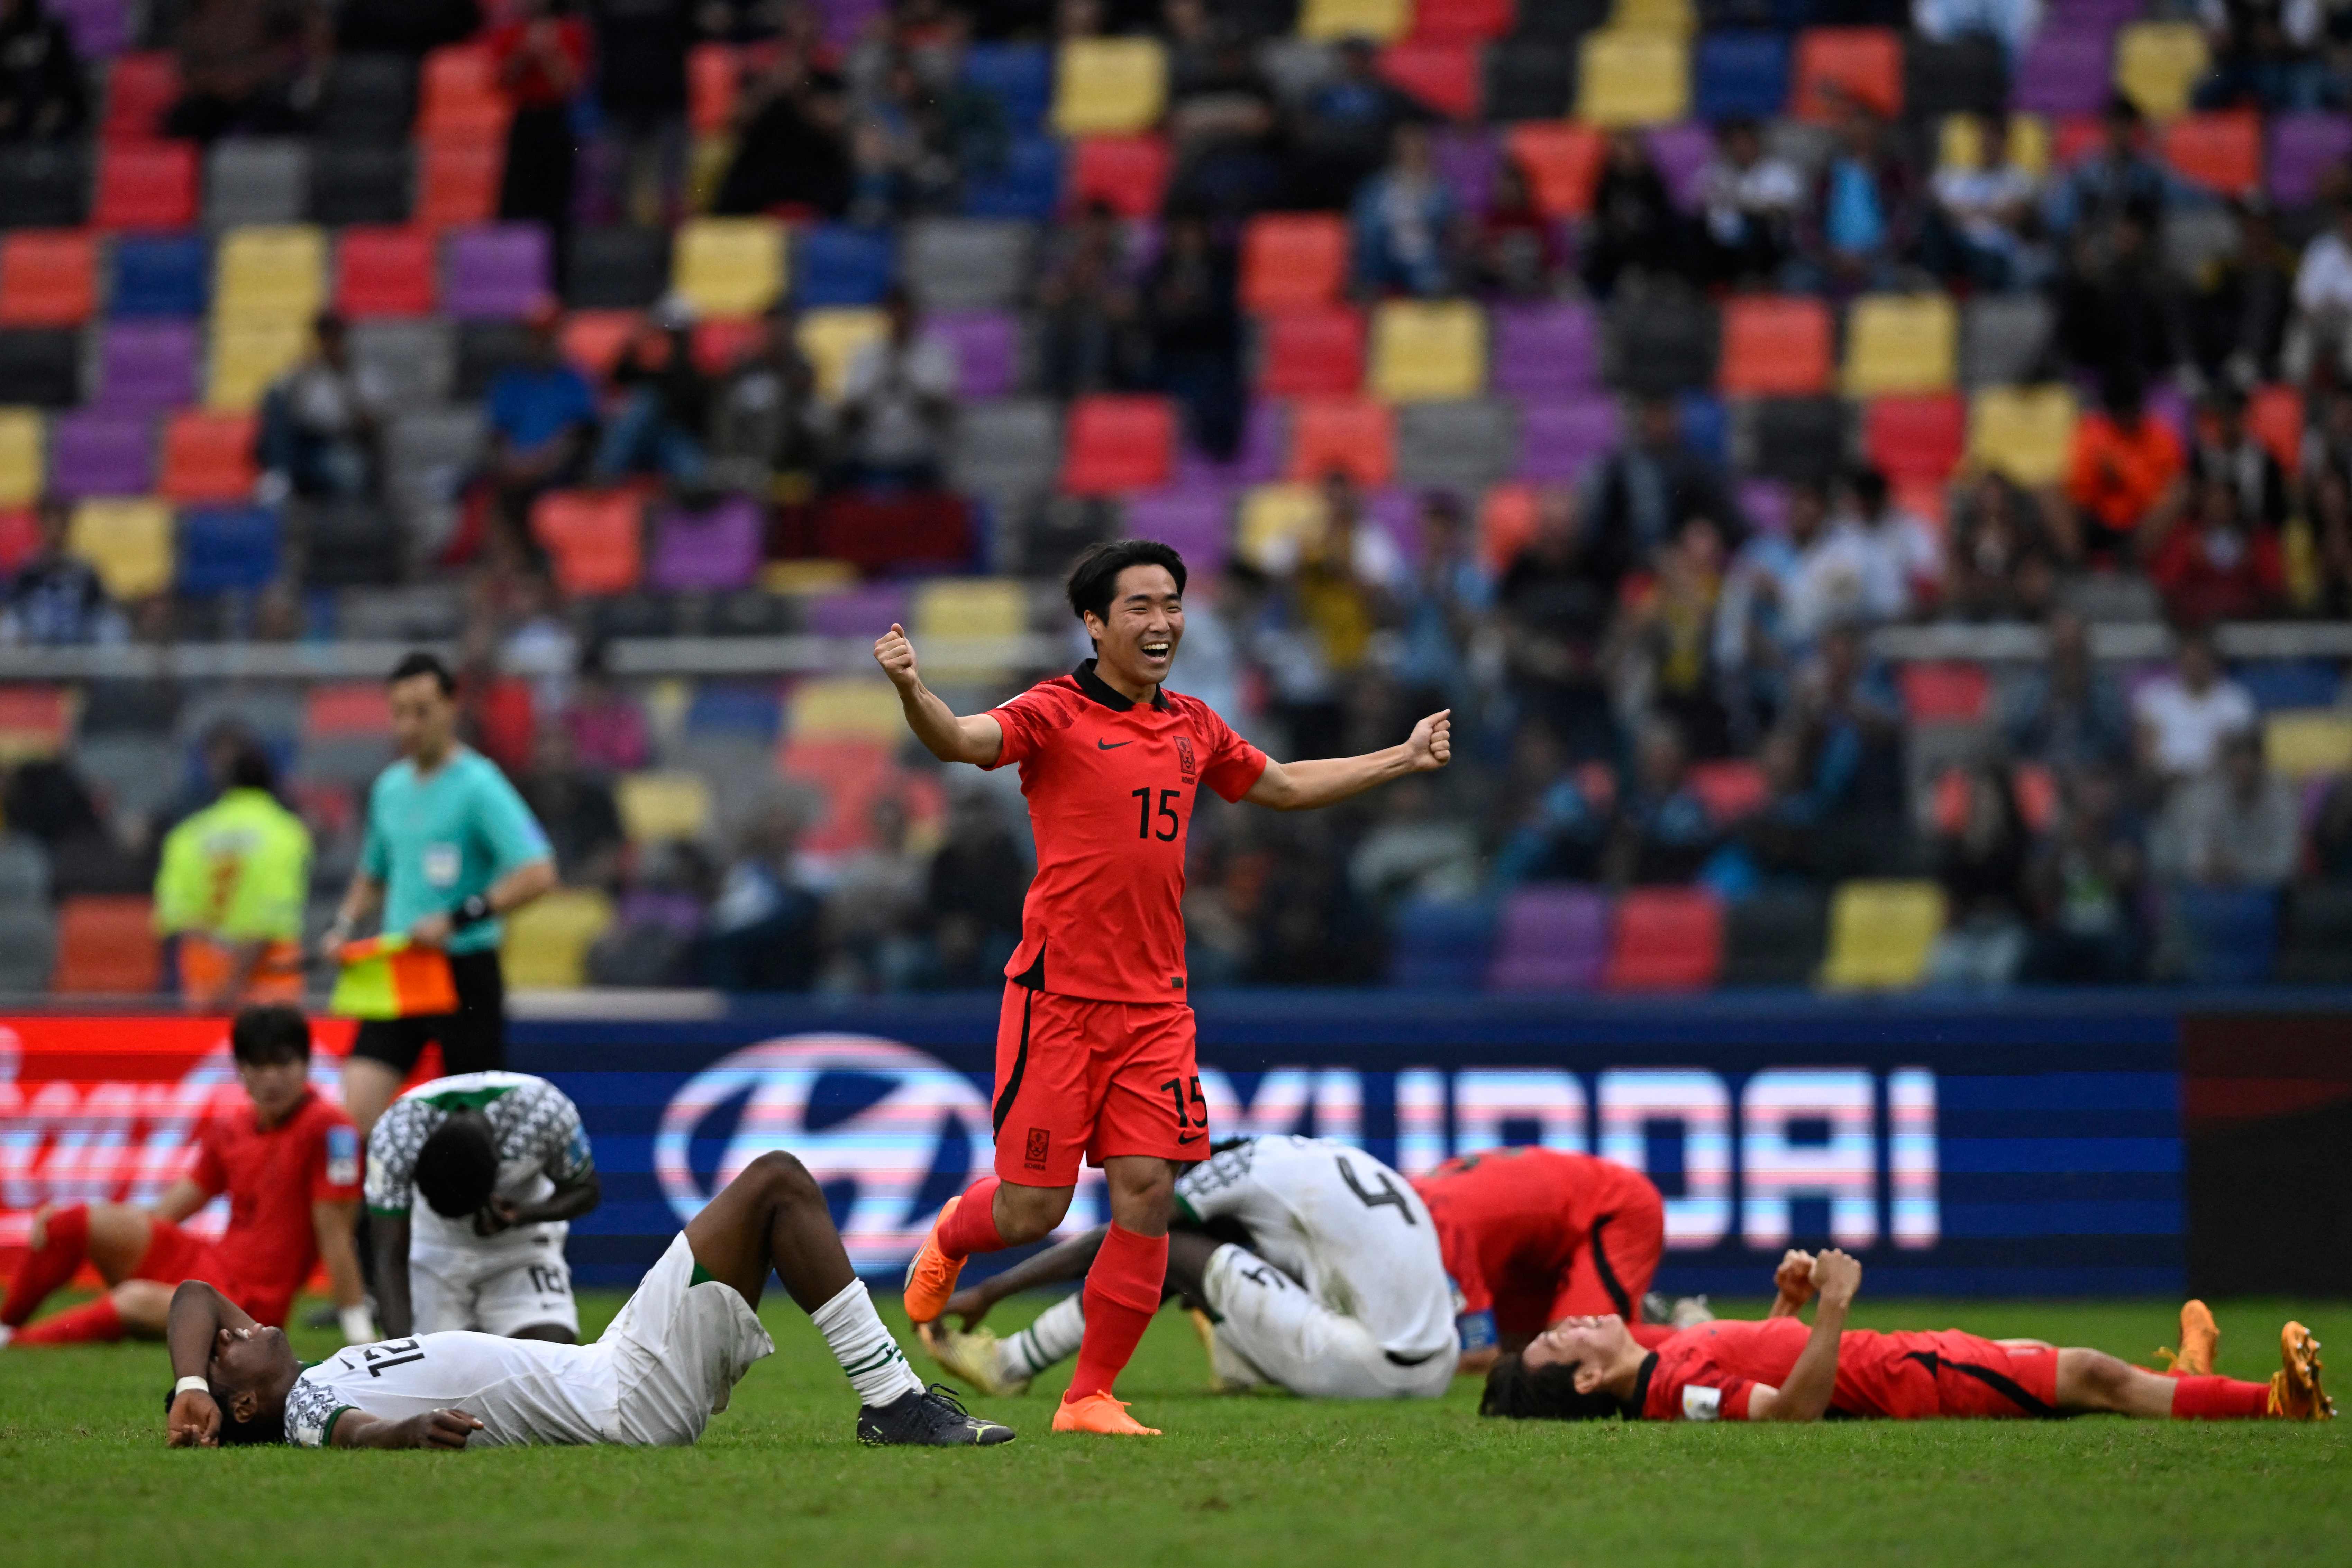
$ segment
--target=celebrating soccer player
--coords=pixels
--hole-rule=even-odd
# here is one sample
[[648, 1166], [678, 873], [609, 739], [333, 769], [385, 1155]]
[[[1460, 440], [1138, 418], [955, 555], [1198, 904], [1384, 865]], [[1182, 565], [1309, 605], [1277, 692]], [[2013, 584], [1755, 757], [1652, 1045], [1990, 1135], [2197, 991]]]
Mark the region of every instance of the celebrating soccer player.
[[1097, 656], [984, 714], [960, 718], [921, 682], [914, 647], [897, 625], [875, 644], [874, 656], [898, 689], [909, 729], [937, 758], [989, 768], [1017, 764], [1039, 853], [1000, 1016], [994, 1094], [995, 1172], [948, 1203], [908, 1270], [905, 1305], [918, 1323], [939, 1319], [967, 1256], [1037, 1241], [1063, 1220], [1084, 1158], [1106, 1171], [1112, 1221], [1083, 1289], [1084, 1336], [1072, 1384], [1055, 1416], [1054, 1430], [1150, 1436], [1111, 1391], [1160, 1300], [1176, 1170], [1206, 1153], [1210, 1121], [1195, 1064], [1193, 1016], [1188, 1005], [1181, 904], [1187, 831], [1200, 788], [1284, 810], [1328, 805], [1398, 777], [1444, 767], [1451, 755], [1448, 713], [1423, 718], [1403, 744], [1357, 757], [1278, 763], [1240, 738], [1206, 705], [1164, 687], [1183, 632], [1184, 563], [1165, 543], [1129, 540], [1089, 548], [1068, 577], [1069, 604], [1093, 640]]
[[[1789, 1253], [1775, 1279], [1781, 1293], [1769, 1316], [1759, 1321], [1715, 1321], [1664, 1336], [1645, 1349], [1616, 1315], [1569, 1319], [1494, 1365], [1482, 1400], [1481, 1414], [1517, 1418], [1811, 1421], [1832, 1415], [1895, 1419], [2057, 1417], [2095, 1412], [2158, 1418], [2325, 1420], [2335, 1412], [2321, 1386], [2317, 1342], [2302, 1324], [2291, 1321], [2281, 1329], [2282, 1370], [2262, 1384], [2211, 1375], [2217, 1332], [2202, 1302], [2187, 1302], [2181, 1313], [2181, 1350], [2170, 1373], [2141, 1369], [2101, 1352], [2031, 1341], [1991, 1341], [1957, 1330], [1884, 1332], [1844, 1330], [1847, 1313], [1863, 1275], [1857, 1260], [1832, 1250]], [[1813, 1296], [1819, 1300], [1810, 1331], [1795, 1314]]]
[[[299, 1289], [323, 1258], [348, 1341], [373, 1340], [352, 1235], [361, 1180], [359, 1136], [343, 1111], [309, 1088], [311, 1035], [302, 1013], [283, 1005], [257, 1005], [242, 1009], [232, 1024], [230, 1042], [237, 1077], [250, 1103], [210, 1117], [201, 1131], [192, 1168], [165, 1190], [152, 1210], [107, 1202], [47, 1209], [37, 1215], [27, 1253], [0, 1308], [0, 1344], [38, 1345], [163, 1336], [173, 1286], [190, 1279], [210, 1281], [262, 1324], [282, 1324]], [[42, 1300], [70, 1279], [87, 1258], [109, 1288], [91, 1301], [24, 1328]], [[225, 1191], [231, 1201], [227, 1228], [216, 1243], [204, 1241], [179, 1224]]]
[[989, 1446], [1012, 1439], [1009, 1427], [970, 1415], [950, 1396], [918, 1381], [855, 1275], [818, 1183], [793, 1155], [772, 1152], [756, 1158], [685, 1227], [598, 1341], [585, 1347], [456, 1331], [352, 1346], [314, 1366], [298, 1362], [282, 1331], [257, 1322], [211, 1287], [192, 1280], [173, 1295], [168, 1336], [175, 1384], [167, 1403], [166, 1441], [174, 1447], [281, 1441], [307, 1447], [443, 1447], [541, 1444], [685, 1445], [696, 1441], [749, 1367], [775, 1350], [754, 1311], [772, 1268], [822, 1333], [861, 1401], [856, 1436], [866, 1446]]

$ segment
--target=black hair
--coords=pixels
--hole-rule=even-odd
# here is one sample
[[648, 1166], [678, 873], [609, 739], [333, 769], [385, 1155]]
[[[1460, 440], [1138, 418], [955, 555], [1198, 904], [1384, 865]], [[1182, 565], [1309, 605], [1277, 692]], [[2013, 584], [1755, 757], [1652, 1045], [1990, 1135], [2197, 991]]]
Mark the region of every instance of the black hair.
[[1118, 578], [1124, 570], [1137, 565], [1159, 565], [1171, 573], [1180, 595], [1184, 591], [1188, 574], [1179, 552], [1159, 541], [1131, 539], [1096, 543], [1083, 552], [1073, 564], [1066, 584], [1068, 600], [1075, 614], [1082, 622], [1089, 614], [1107, 621]]
[[1889, 487], [1885, 475], [1874, 467], [1865, 465], [1855, 468], [1849, 476], [1848, 483], [1857, 500], [1866, 510], [1874, 515], [1883, 510], [1887, 500]]
[[[238, 1421], [230, 1413], [230, 1397], [218, 1385], [209, 1385], [207, 1391], [220, 1412], [220, 1426], [216, 1436], [220, 1447], [280, 1445], [285, 1442], [283, 1405], [274, 1414], [257, 1416], [249, 1421]], [[163, 1400], [167, 1416], [177, 1400], [176, 1390], [166, 1390]]]
[[232, 1057], [240, 1066], [267, 1067], [298, 1059], [307, 1061], [313, 1051], [310, 1022], [300, 1010], [286, 1004], [257, 1004], [245, 1006], [235, 1016], [230, 1033]]
[[461, 1113], [452, 1115], [425, 1141], [415, 1158], [414, 1178], [416, 1191], [436, 1214], [453, 1219], [473, 1215], [485, 1205], [494, 1191], [499, 1166], [498, 1152], [485, 1116]]
[[444, 697], [454, 696], [457, 686], [456, 678], [437, 656], [428, 651], [417, 650], [404, 656], [387, 678], [387, 684], [398, 684], [419, 676], [432, 676]]
[[1599, 1388], [1589, 1394], [1578, 1392], [1574, 1380], [1581, 1362], [1553, 1363], [1530, 1372], [1518, 1352], [1503, 1354], [1489, 1370], [1478, 1409], [1481, 1415], [1516, 1419], [1593, 1420], [1623, 1414], [1623, 1407], [1616, 1398]]
[[275, 766], [265, 748], [248, 740], [239, 743], [227, 769], [227, 782], [231, 788], [275, 791]]

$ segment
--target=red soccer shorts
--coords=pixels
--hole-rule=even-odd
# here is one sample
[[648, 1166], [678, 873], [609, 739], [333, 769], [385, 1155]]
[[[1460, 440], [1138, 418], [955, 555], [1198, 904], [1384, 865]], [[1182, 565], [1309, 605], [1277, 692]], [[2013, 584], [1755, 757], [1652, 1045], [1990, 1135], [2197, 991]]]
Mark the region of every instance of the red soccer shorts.
[[1553, 1296], [1547, 1324], [1570, 1317], [1619, 1314], [1630, 1324], [1639, 1321], [1642, 1299], [1650, 1289], [1664, 1249], [1664, 1205], [1654, 1185], [1627, 1183], [1622, 1194], [1591, 1226], [1584, 1245], [1577, 1249]]
[[1209, 1135], [1207, 1107], [1197, 1075], [1194, 1016], [1187, 1005], [1096, 1001], [1051, 994], [1008, 983], [1002, 1004], [995, 1063], [995, 1172], [1005, 1183], [1050, 1188], [1075, 1185], [1083, 1160], [1099, 1165], [1110, 1156], [1150, 1156], [1186, 1162], [1205, 1158]]
[[2056, 1415], [2056, 1350], [2050, 1348], [2012, 1348], [1957, 1330], [1882, 1333], [1865, 1350], [1849, 1339], [1840, 1356], [1841, 1384], [1852, 1380], [1859, 1393], [1884, 1415], [1894, 1419], [2048, 1417]]
[[226, 1265], [216, 1247], [172, 1221], [152, 1219], [150, 1245], [132, 1274], [137, 1279], [172, 1286], [192, 1279], [210, 1283], [262, 1323], [282, 1327], [292, 1304], [290, 1297], [265, 1296], [240, 1282]]

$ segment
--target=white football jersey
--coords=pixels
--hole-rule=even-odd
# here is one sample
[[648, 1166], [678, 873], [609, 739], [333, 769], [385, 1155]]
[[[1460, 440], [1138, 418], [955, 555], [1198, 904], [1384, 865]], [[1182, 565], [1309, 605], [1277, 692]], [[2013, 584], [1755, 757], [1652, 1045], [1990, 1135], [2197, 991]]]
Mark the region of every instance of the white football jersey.
[[340, 1413], [355, 1409], [380, 1419], [397, 1420], [436, 1409], [458, 1407], [484, 1421], [484, 1429], [469, 1436], [468, 1447], [617, 1442], [619, 1384], [608, 1345], [562, 1345], [456, 1331], [350, 1347], [302, 1371], [288, 1396], [285, 1415], [286, 1441], [303, 1447], [327, 1447]]

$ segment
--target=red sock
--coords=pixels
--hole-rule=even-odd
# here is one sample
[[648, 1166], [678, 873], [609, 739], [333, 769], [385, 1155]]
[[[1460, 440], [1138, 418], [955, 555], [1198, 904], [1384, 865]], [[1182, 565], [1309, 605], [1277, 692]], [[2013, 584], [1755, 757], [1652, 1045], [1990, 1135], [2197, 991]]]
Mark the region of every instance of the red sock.
[[1113, 1223], [1086, 1279], [1083, 1293], [1084, 1331], [1073, 1379], [1064, 1400], [1071, 1403], [1092, 1394], [1108, 1394], [1161, 1303], [1169, 1247], [1166, 1237], [1146, 1237]]
[[992, 1215], [992, 1198], [1001, 1183], [995, 1175], [982, 1177], [964, 1192], [952, 1215], [938, 1226], [937, 1240], [943, 1254], [953, 1260], [974, 1253], [1000, 1251], [1004, 1246]]
[[0, 1306], [0, 1324], [13, 1329], [23, 1327], [46, 1297], [70, 1279], [86, 1258], [89, 1226], [88, 1206], [78, 1205], [54, 1209], [47, 1215], [45, 1245], [37, 1251], [28, 1250]]
[[18, 1346], [54, 1345], [86, 1342], [112, 1342], [124, 1337], [121, 1316], [110, 1295], [102, 1295], [89, 1302], [53, 1315], [16, 1333], [12, 1343]]
[[2268, 1414], [2269, 1384], [2214, 1376], [2183, 1376], [2177, 1379], [2170, 1413], [2174, 1419], [2260, 1419]]

